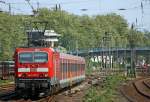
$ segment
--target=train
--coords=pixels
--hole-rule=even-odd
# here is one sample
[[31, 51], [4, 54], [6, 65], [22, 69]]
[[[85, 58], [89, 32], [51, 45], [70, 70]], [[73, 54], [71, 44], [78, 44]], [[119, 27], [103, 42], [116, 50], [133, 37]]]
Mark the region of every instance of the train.
[[8, 80], [9, 79], [10, 80], [14, 80], [14, 61], [0, 61], [0, 80]]
[[15, 51], [14, 55], [15, 67], [14, 66], [15, 74], [15, 89], [17, 93], [21, 93], [22, 92], [27, 95], [40, 95], [41, 93], [48, 94], [52, 94], [57, 91], [64, 88], [68, 87], [81, 82], [85, 80], [85, 59], [81, 57], [63, 53], [61, 53], [55, 49], [53, 48], [47, 48], [41, 47], [43, 48], [17, 48]]

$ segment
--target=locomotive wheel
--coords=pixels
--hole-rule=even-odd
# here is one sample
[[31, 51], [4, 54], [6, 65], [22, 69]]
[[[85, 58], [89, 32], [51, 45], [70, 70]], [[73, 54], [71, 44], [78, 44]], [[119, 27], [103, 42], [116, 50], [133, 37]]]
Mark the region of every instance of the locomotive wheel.
[[15, 88], [15, 94], [20, 97], [21, 93], [22, 95], [22, 90], [18, 88]]
[[53, 92], [52, 88], [53, 90], [52, 86], [49, 86], [49, 89], [46, 90], [46, 95], [50, 96], [51, 94], [52, 96]]
[[53, 93], [53, 94], [59, 91], [59, 85], [55, 85], [52, 87]]
[[53, 86], [52, 85], [51, 94], [54, 94], [55, 92], [55, 87]]
[[60, 87], [60, 85], [58, 83], [55, 87], [55, 93], [59, 91]]

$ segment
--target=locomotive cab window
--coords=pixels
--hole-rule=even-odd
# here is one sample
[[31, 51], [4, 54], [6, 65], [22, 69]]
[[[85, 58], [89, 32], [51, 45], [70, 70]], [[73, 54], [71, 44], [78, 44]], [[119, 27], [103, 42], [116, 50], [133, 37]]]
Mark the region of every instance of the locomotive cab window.
[[34, 62], [47, 62], [48, 60], [48, 54], [44, 52], [35, 52], [34, 55]]
[[33, 57], [32, 53], [28, 52], [23, 52], [19, 54], [19, 61], [20, 63], [24, 63], [33, 62], [33, 60], [32, 55]]
[[35, 63], [33, 62], [38, 63], [36, 62], [41, 63], [49, 61], [48, 60], [48, 54], [45, 52], [23, 52], [19, 54], [19, 62], [22, 63]]

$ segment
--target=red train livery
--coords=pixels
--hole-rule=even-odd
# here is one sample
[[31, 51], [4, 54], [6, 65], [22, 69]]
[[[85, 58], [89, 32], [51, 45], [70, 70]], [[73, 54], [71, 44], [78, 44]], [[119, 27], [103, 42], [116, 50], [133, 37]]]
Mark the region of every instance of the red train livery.
[[85, 59], [81, 57], [57, 52], [52, 48], [17, 48], [14, 55], [15, 65], [15, 77], [16, 91], [18, 92], [21, 90], [25, 90], [24, 93], [29, 92], [28, 94], [32, 93], [40, 93], [44, 91], [49, 93], [53, 93], [56, 90], [62, 88], [67, 87], [73, 84], [78, 83], [84, 80], [85, 78]]

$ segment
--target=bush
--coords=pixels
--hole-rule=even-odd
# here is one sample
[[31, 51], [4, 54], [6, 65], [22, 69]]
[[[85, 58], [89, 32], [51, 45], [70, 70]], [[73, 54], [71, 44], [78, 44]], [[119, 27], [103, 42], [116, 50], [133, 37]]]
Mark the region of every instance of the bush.
[[117, 96], [117, 88], [121, 82], [126, 80], [126, 78], [120, 75], [112, 75], [114, 76], [110, 76], [106, 77], [106, 79], [102, 86], [104, 87], [96, 86], [98, 87], [93, 87], [93, 86], [88, 90], [85, 96], [84, 102], [111, 102], [115, 101], [115, 100]]

